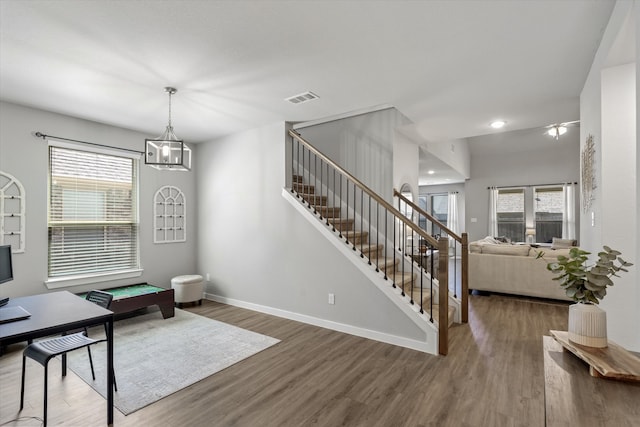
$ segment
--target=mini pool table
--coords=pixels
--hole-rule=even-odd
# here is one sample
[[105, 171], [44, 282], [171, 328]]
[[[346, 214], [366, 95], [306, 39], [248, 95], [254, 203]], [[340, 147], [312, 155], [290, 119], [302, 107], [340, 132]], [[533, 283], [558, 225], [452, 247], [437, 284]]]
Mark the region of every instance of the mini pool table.
[[[110, 309], [115, 314], [127, 313], [153, 305], [158, 305], [164, 319], [175, 316], [174, 299], [174, 290], [157, 287], [146, 283], [140, 284], [131, 285], [101, 290], [113, 294], [113, 298]], [[84, 298], [87, 294], [78, 295]]]

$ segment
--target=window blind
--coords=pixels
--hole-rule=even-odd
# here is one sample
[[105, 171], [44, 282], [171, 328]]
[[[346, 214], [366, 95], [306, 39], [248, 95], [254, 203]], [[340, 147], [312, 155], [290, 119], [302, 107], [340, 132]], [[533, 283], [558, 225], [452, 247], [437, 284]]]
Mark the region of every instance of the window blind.
[[139, 268], [137, 197], [137, 160], [131, 158], [73, 149], [50, 146], [49, 167], [48, 240], [48, 278], [97, 274], [130, 270]]

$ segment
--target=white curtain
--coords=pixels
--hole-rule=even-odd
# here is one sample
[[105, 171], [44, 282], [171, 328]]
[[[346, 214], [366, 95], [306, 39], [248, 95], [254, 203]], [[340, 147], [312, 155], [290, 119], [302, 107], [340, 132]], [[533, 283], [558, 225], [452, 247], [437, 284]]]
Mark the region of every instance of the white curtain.
[[563, 211], [564, 211], [562, 227], [562, 239], [575, 239], [575, 222], [576, 218], [575, 205], [575, 184], [569, 183], [563, 185]]
[[489, 187], [489, 208], [488, 231], [488, 235], [493, 237], [498, 236], [497, 212], [498, 190], [496, 187]]
[[[448, 195], [447, 227], [456, 234], [459, 234], [458, 203], [458, 196], [457, 192], [449, 192]], [[456, 255], [456, 240], [450, 237], [449, 238], [449, 243], [450, 251], [449, 251], [452, 255]]]

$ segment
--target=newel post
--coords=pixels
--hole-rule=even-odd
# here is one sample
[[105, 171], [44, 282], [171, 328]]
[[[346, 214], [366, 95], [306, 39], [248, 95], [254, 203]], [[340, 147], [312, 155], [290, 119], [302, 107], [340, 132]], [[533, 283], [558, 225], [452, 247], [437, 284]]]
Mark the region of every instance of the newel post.
[[469, 293], [468, 282], [469, 264], [468, 237], [467, 233], [462, 233], [461, 237], [462, 239], [461, 252], [461, 323], [468, 323], [468, 317], [469, 307], [468, 302], [469, 298], [468, 297]]
[[448, 237], [442, 237], [438, 240], [439, 262], [439, 271], [438, 275], [439, 287], [438, 293], [439, 297], [438, 302], [439, 306], [438, 319], [438, 337], [439, 335], [438, 350], [439, 354], [444, 355], [448, 354], [448, 332], [449, 326], [448, 311], [448, 291], [449, 241]]

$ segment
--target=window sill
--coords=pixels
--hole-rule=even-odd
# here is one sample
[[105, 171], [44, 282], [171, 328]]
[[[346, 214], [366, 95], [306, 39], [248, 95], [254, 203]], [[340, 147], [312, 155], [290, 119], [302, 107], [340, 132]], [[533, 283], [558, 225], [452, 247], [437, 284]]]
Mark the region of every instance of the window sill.
[[45, 286], [49, 289], [55, 289], [78, 286], [109, 281], [138, 277], [142, 275], [144, 269], [131, 270], [105, 273], [99, 274], [91, 274], [74, 276], [70, 276], [59, 278], [50, 278], [44, 282]]

